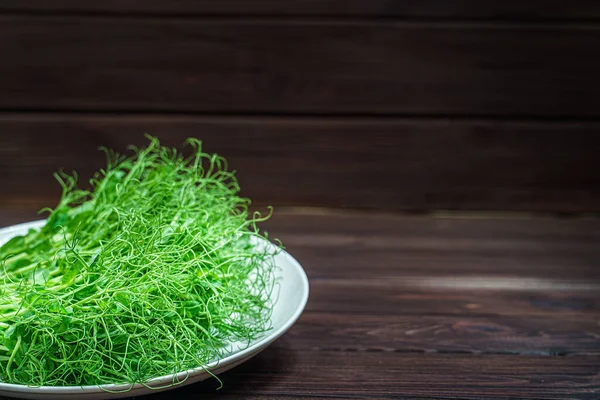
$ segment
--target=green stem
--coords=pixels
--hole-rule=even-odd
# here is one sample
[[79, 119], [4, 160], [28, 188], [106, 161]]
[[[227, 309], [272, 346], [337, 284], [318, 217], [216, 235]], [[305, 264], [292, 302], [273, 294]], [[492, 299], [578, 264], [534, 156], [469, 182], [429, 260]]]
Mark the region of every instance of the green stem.
[[11, 354], [6, 367], [6, 373], [8, 377], [11, 377], [11, 367], [16, 355], [20, 348], [22, 339], [20, 335], [19, 335], [15, 346]]

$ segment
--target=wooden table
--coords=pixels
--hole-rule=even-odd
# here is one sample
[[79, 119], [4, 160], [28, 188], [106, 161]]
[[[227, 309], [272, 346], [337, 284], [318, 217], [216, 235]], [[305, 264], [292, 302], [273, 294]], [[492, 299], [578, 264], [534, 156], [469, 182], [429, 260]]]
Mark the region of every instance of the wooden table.
[[[220, 376], [225, 386], [217, 392], [214, 380], [151, 396], [148, 398], [257, 399], [317, 398], [474, 399], [600, 399], [600, 220], [441, 215], [411, 216], [341, 212], [283, 210], [266, 225], [272, 237], [279, 237], [304, 267], [310, 279], [311, 294], [305, 313], [290, 331], [256, 358]], [[0, 211], [0, 226], [28, 219], [33, 215]]]

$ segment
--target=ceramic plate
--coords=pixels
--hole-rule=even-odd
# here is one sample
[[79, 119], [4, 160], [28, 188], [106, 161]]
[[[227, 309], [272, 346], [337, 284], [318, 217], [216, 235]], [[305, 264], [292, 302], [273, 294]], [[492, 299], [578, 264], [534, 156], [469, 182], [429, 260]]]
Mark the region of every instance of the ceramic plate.
[[[234, 367], [249, 359], [263, 350], [284, 333], [295, 323], [304, 309], [308, 298], [309, 288], [307, 277], [300, 264], [291, 255], [281, 250], [275, 258], [275, 262], [277, 267], [276, 276], [279, 280], [279, 290], [274, 291], [273, 297], [278, 297], [273, 310], [272, 319], [272, 329], [264, 336], [258, 339], [248, 347], [242, 348], [234, 344], [231, 354], [218, 362], [210, 364], [208, 368], [213, 374], [218, 374]], [[0, 395], [12, 397], [34, 399], [105, 399], [137, 396], [175, 388], [204, 380], [212, 376], [205, 370], [199, 368], [172, 375], [163, 376], [151, 380], [148, 384], [151, 388], [140, 384], [132, 385], [76, 386], [52, 387], [53, 386], [31, 387], [0, 382]], [[45, 221], [36, 221], [7, 227], [0, 230], [0, 246], [13, 237], [25, 234], [29, 229], [41, 227]], [[264, 240], [264, 245], [274, 246]]]

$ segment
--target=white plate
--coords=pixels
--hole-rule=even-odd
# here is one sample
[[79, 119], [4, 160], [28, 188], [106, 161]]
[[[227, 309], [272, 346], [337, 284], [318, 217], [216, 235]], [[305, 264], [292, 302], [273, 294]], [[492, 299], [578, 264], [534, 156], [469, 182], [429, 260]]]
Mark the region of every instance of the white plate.
[[[279, 280], [279, 290], [274, 292], [273, 296], [278, 296], [272, 315], [272, 329], [263, 337], [255, 341], [247, 348], [235, 351], [230, 355], [216, 363], [210, 364], [208, 368], [213, 374], [218, 374], [234, 367], [249, 359], [263, 350], [284, 333], [295, 323], [303, 311], [307, 301], [309, 292], [309, 286], [307, 276], [298, 262], [284, 250], [275, 255], [275, 262], [277, 266], [276, 276]], [[211, 377], [205, 369], [194, 369], [174, 375], [163, 376], [152, 380], [149, 384], [153, 389], [141, 384], [129, 385], [81, 386], [74, 386], [54, 387], [50, 386], [30, 387], [23, 385], [0, 383], [0, 395], [5, 396], [32, 399], [105, 399], [138, 396], [179, 387], [201, 381]], [[25, 234], [29, 229], [41, 227], [45, 221], [36, 221], [7, 227], [0, 230], [0, 245], [4, 244], [12, 237]], [[172, 386], [173, 381], [181, 383]], [[111, 393], [106, 390], [113, 392], [118, 391], [121, 393]]]

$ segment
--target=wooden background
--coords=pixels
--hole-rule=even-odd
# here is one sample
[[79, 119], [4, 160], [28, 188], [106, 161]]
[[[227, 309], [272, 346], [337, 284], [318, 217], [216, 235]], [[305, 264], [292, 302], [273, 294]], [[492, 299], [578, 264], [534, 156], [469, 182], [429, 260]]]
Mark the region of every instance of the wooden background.
[[76, 169], [84, 178], [102, 165], [103, 159], [96, 149], [101, 145], [123, 149], [128, 143], [142, 144], [144, 131], [160, 137], [165, 143], [179, 145], [188, 135], [204, 139], [206, 150], [227, 156], [238, 173], [245, 193], [259, 204], [375, 209], [391, 211], [462, 210], [508, 210], [572, 213], [600, 211], [600, 139], [600, 4], [596, 1], [519, 1], [267, 0], [79, 1], [5, 0], [0, 2], [0, 176], [2, 207], [33, 209], [55, 203], [59, 190], [50, 173], [59, 168]]
[[55, 205], [60, 191], [51, 174], [59, 168], [78, 171], [84, 178], [102, 166], [104, 158], [96, 149], [101, 145], [123, 150], [129, 144], [144, 144], [143, 133], [156, 135], [166, 144], [179, 145], [190, 135], [204, 140], [205, 150], [226, 156], [238, 174], [244, 192], [258, 205], [275, 204], [276, 214], [265, 226], [305, 267], [312, 290], [306, 310], [296, 325], [259, 356], [221, 376], [225, 387], [216, 393], [214, 380], [150, 397], [154, 398], [313, 399], [599, 399], [600, 391], [600, 221], [593, 218], [600, 210], [600, 0], [119, 0], [0, 0], [0, 227], [33, 219], [38, 208]]

